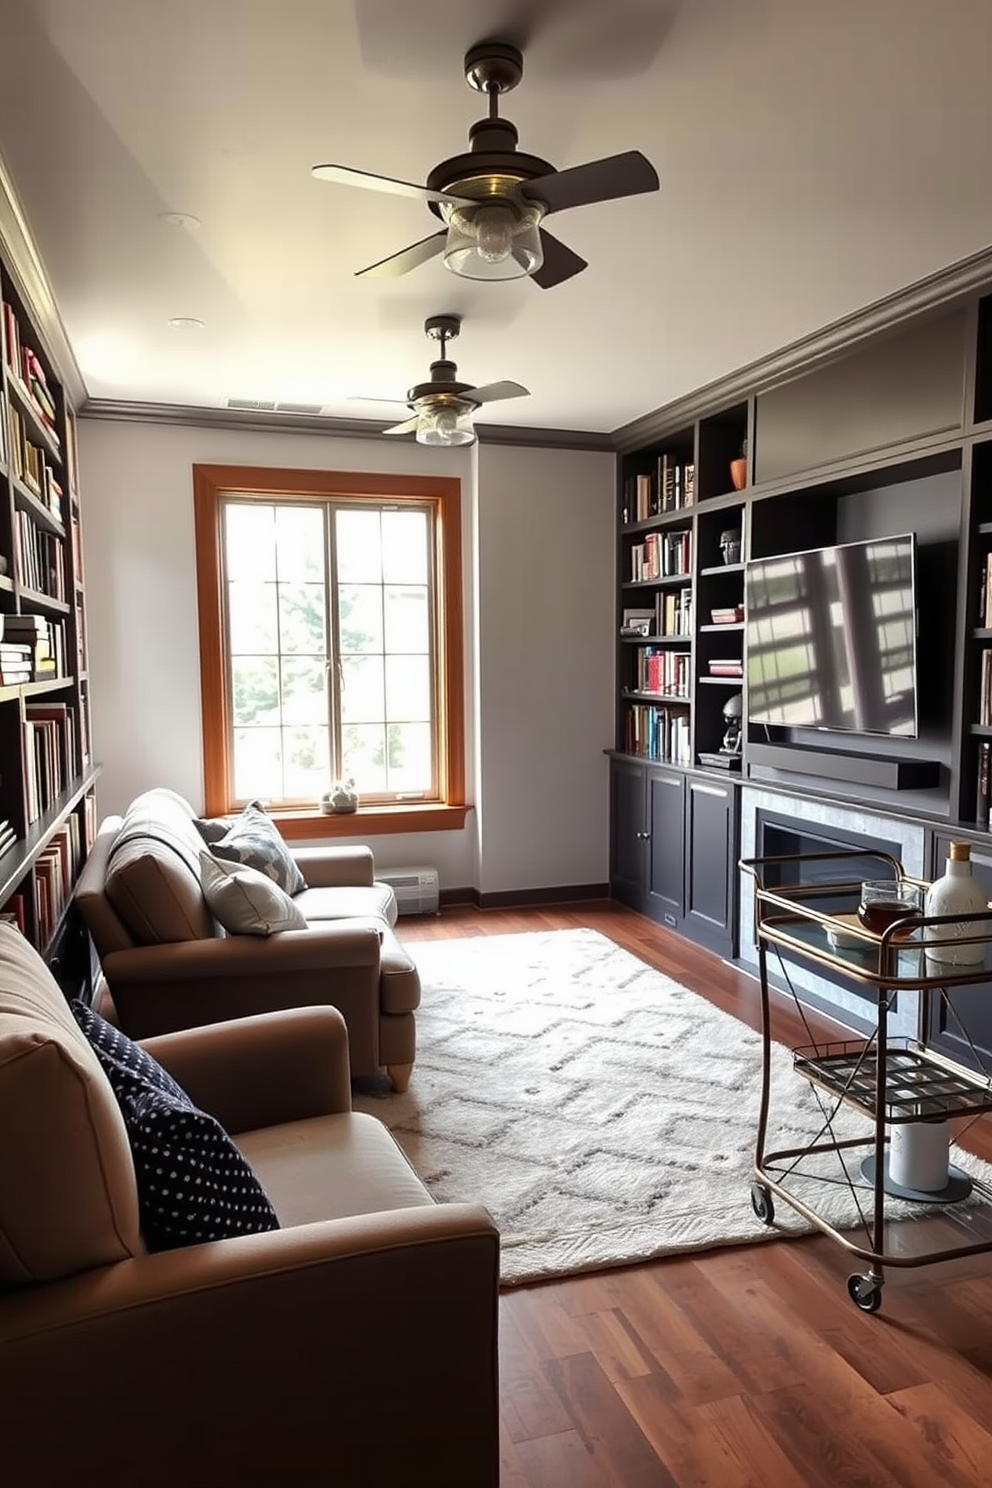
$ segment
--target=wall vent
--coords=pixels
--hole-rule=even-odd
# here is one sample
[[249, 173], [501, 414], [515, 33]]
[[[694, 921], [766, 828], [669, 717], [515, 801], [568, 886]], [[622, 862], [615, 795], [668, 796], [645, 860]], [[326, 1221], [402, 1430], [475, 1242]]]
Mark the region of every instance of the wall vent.
[[382, 870], [377, 868], [376, 879], [390, 885], [394, 890], [399, 915], [430, 914], [437, 913], [439, 908], [439, 874], [436, 868], [428, 866], [418, 866]]
[[275, 411], [276, 405], [274, 401], [228, 398], [227, 403], [228, 408], [246, 411]]

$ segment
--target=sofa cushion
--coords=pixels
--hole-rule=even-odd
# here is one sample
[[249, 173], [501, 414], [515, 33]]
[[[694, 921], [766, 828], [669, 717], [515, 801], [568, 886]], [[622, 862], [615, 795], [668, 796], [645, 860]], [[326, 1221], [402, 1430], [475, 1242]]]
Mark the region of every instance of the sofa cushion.
[[289, 894], [296, 894], [307, 887], [305, 878], [296, 864], [275, 824], [257, 801], [246, 806], [240, 816], [232, 822], [196, 818], [196, 827], [215, 857], [246, 864], [265, 874]]
[[156, 788], [136, 797], [127, 810], [108, 858], [104, 892], [137, 944], [157, 944], [210, 938], [217, 932], [204, 899], [199, 874], [199, 855], [202, 845], [192, 809], [182, 797], [167, 789]]
[[218, 921], [229, 934], [267, 935], [287, 930], [307, 930], [307, 920], [293, 899], [265, 874], [244, 864], [219, 861], [204, 849], [200, 854], [201, 880], [206, 903]]
[[294, 900], [309, 922], [372, 916], [380, 919], [390, 926], [394, 924], [397, 917], [395, 896], [391, 885], [377, 881], [369, 886], [306, 887]]
[[12, 925], [0, 923], [0, 1174], [0, 1283], [21, 1284], [53, 1280], [142, 1253], [136, 1186], [127, 1135], [117, 1102], [94, 1054], [74, 1021], [65, 997], [39, 955]]
[[263, 1181], [284, 1226], [288, 1226], [434, 1204], [433, 1199], [386, 1127], [370, 1114], [349, 1112], [290, 1122], [238, 1135], [235, 1140]]
[[79, 1000], [70, 1009], [96, 1055], [119, 1103], [134, 1161], [143, 1238], [149, 1250], [156, 1251], [276, 1229], [280, 1224], [265, 1192], [248, 1163], [216, 1118], [198, 1109], [168, 1072], [153, 1058]]

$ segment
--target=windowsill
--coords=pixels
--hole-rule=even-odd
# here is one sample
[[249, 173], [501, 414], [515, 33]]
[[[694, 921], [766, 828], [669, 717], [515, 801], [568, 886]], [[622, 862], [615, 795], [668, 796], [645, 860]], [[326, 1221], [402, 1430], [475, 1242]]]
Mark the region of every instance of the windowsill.
[[365, 837], [377, 835], [462, 829], [472, 806], [428, 803], [360, 808], [354, 813], [326, 814], [316, 810], [286, 811], [273, 810], [271, 814], [283, 837], [288, 840]]

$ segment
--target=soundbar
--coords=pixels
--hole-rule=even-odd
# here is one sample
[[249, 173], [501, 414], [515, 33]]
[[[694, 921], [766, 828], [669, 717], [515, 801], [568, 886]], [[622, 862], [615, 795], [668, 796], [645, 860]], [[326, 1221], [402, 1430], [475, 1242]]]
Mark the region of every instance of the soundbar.
[[746, 745], [746, 759], [749, 777], [755, 779], [776, 779], [784, 772], [817, 777], [826, 781], [857, 784], [895, 790], [925, 789], [939, 784], [940, 766], [938, 761], [909, 758], [896, 758], [870, 754], [853, 754], [801, 745], [780, 745], [754, 742]]

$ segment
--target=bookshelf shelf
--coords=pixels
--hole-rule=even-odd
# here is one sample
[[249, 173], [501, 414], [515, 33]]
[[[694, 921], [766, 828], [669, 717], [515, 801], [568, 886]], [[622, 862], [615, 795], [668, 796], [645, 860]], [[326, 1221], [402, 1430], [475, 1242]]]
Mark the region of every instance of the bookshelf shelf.
[[0, 915], [13, 920], [49, 962], [67, 991], [85, 984], [89, 968], [71, 908], [73, 888], [96, 828], [94, 786], [98, 773], [89, 756], [88, 690], [85, 680], [84, 592], [73, 459], [75, 447], [74, 414], [66, 399], [57, 366], [33, 316], [22, 286], [0, 243], [0, 554], [4, 570], [0, 577], [0, 819]]

